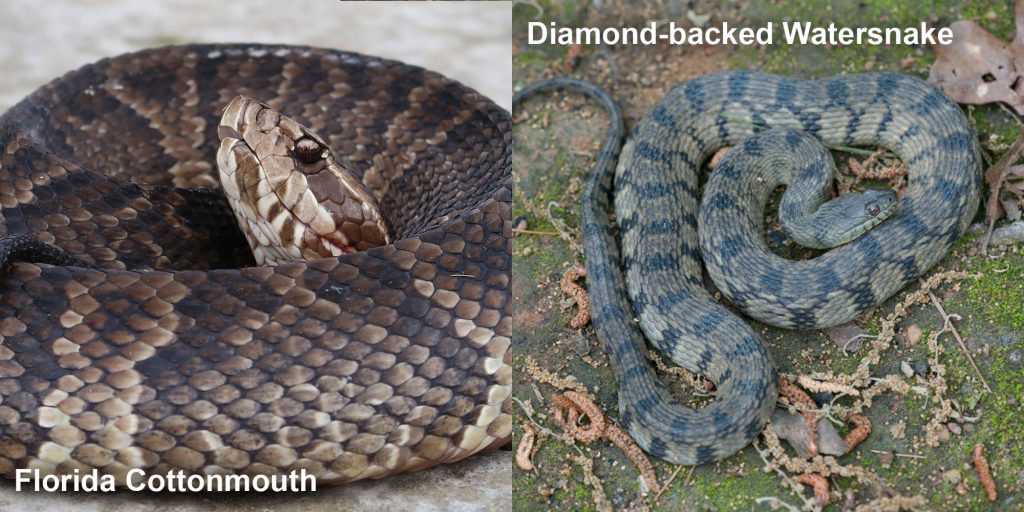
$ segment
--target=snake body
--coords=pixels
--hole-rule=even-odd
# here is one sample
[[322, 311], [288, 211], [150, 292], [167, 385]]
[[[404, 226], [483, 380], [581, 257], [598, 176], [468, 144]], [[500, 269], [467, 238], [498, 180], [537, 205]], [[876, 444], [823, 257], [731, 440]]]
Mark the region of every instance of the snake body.
[[[642, 447], [655, 456], [680, 464], [697, 464], [722, 459], [748, 444], [764, 427], [776, 401], [775, 371], [769, 352], [752, 329], [709, 295], [702, 280], [702, 258], [720, 290], [740, 309], [762, 322], [791, 329], [813, 329], [845, 322], [881, 303], [939, 261], [966, 230], [979, 205], [980, 159], [973, 130], [959, 107], [933, 87], [915, 78], [894, 74], [853, 75], [821, 80], [802, 80], [750, 72], [710, 74], [672, 89], [636, 126], [614, 166], [621, 135], [621, 117], [612, 99], [592, 85], [559, 78], [521, 90], [518, 100], [542, 90], [573, 89], [598, 99], [612, 114], [612, 128], [583, 197], [581, 220], [593, 322], [617, 379], [621, 422]], [[740, 144], [740, 151], [777, 154], [791, 151], [783, 137], [743, 143], [752, 134], [770, 129], [799, 130], [831, 146], [882, 146], [895, 152], [909, 167], [909, 184], [895, 214], [857, 239], [809, 261], [788, 261], [769, 252], [758, 229], [763, 223], [763, 198], [754, 193], [706, 196], [701, 213], [700, 167], [719, 147]], [[717, 399], [699, 410], [676, 403], [658, 379], [646, 357], [645, 338], [677, 364], [709, 377], [717, 386]], [[614, 208], [621, 237], [621, 254], [610, 221], [614, 185]], [[715, 253], [698, 247], [698, 239], [718, 244]], [[714, 224], [728, 218], [730, 225]]]
[[[0, 261], [16, 258], [0, 275], [0, 473], [11, 477], [21, 467], [47, 474], [99, 471], [123, 482], [132, 467], [155, 473], [276, 475], [304, 469], [327, 484], [373, 478], [452, 461], [505, 444], [510, 438], [510, 277], [511, 139], [509, 114], [476, 92], [438, 74], [398, 62], [345, 52], [303, 47], [251, 45], [189, 45], [142, 51], [87, 65], [42, 87], [0, 117]], [[240, 94], [257, 99], [322, 135], [334, 158], [356, 176], [378, 202], [394, 243], [340, 256], [258, 267], [216, 181], [217, 123], [228, 102]]]

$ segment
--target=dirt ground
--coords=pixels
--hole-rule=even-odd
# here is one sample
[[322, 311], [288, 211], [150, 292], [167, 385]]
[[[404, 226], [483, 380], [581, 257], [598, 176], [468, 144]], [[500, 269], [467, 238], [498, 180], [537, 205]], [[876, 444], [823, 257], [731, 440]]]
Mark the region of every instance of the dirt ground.
[[[952, 321], [979, 369], [977, 373], [951, 333], [943, 332], [944, 318], [927, 295], [913, 295], [913, 285], [856, 322], [871, 335], [879, 335], [897, 305], [920, 297], [894, 324], [893, 345], [878, 352], [880, 362], [868, 366], [872, 378], [904, 382], [902, 390], [882, 392], [865, 411], [873, 426], [872, 434], [849, 454], [817, 461], [851, 476], [831, 476], [829, 511], [912, 503], [915, 509], [984, 510], [1024, 510], [1024, 444], [1022, 360], [1024, 349], [1024, 258], [1017, 247], [996, 246], [980, 254], [984, 228], [973, 230], [925, 279], [947, 270], [967, 273], [934, 289], [935, 298]], [[659, 482], [667, 485], [660, 495], [645, 494], [636, 469], [622, 451], [603, 439], [589, 444], [567, 442], [553, 419], [550, 396], [560, 390], [526, 368], [534, 360], [541, 371], [581, 384], [613, 422], [617, 416], [616, 384], [591, 326], [573, 330], [568, 324], [576, 309], [560, 292], [557, 281], [568, 267], [581, 262], [578, 205], [588, 172], [608, 124], [599, 108], [573, 95], [553, 95], [516, 108], [515, 216], [531, 233], [517, 234], [513, 286], [517, 306], [515, 341], [517, 443], [527, 422], [549, 433], [539, 437], [531, 471], [514, 470], [514, 510], [576, 509], [731, 510], [772, 510], [771, 497], [796, 509], [816, 506], [810, 487], [794, 490], [795, 470], [765, 471], [766, 463], [753, 445], [716, 464], [685, 468], [651, 459]], [[526, 21], [555, 21], [564, 26], [636, 26], [655, 20], [691, 24], [710, 14], [710, 21], [759, 26], [766, 21], [797, 20], [853, 26], [912, 26], [924, 21], [943, 27], [957, 19], [972, 19], [1005, 40], [1013, 35], [1013, 6], [1007, 1], [931, 2], [932, 9], [911, 8], [890, 0], [842, 3], [801, 0], [794, 2], [563, 2], [545, 1], [517, 3], [513, 18], [515, 88], [550, 76], [573, 75], [603, 85], [620, 104], [631, 128], [670, 87], [718, 69], [753, 69], [807, 78], [865, 71], [897, 71], [926, 78], [934, 56], [929, 47], [758, 47], [584, 46], [529, 46], [526, 41]], [[787, 332], [753, 322], [783, 374], [852, 374], [869, 354], [870, 342], [847, 354], [822, 331]], [[995, 162], [1020, 133], [1020, 122], [998, 105], [969, 108], [988, 162]], [[995, 501], [987, 500], [971, 457], [976, 444], [982, 444], [999, 494]], [[766, 454], [772, 463], [799, 458], [784, 440], [785, 456]], [[693, 395], [675, 378], [665, 377], [675, 393]], [[839, 422], [838, 433], [847, 434], [853, 426]], [[855, 399], [841, 396], [836, 404], [850, 406]], [[764, 451], [769, 444], [762, 437], [756, 444]]]

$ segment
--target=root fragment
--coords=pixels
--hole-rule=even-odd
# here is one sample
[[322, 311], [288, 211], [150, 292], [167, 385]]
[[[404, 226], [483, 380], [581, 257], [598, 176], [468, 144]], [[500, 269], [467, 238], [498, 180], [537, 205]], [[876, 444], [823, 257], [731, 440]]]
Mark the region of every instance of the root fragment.
[[[555, 420], [557, 424], [579, 441], [586, 443], [593, 442], [601, 437], [605, 429], [605, 420], [602, 412], [591, 400], [581, 393], [573, 391], [567, 391], [562, 395], [552, 395], [551, 399], [555, 407]], [[589, 418], [590, 424], [586, 427], [580, 425], [579, 420], [583, 415]], [[563, 418], [563, 410], [568, 416], [568, 420]]]
[[[635, 442], [619, 427], [607, 421], [599, 407], [585, 394], [573, 391], [567, 391], [561, 395], [552, 395], [552, 403], [555, 407], [555, 421], [575, 439], [581, 442], [588, 443], [603, 437], [610, 441], [622, 450], [638, 470], [652, 492], [659, 493], [661, 489], [650, 461]], [[590, 424], [586, 428], [579, 426], [579, 419], [583, 416], [588, 417]]]
[[868, 417], [863, 414], [847, 414], [844, 419], [856, 427], [843, 437], [846, 444], [845, 453], [849, 453], [858, 445], [866, 439], [872, 430], [872, 425]]
[[805, 473], [800, 475], [797, 479], [799, 483], [812, 486], [818, 505], [822, 507], [827, 506], [830, 502], [828, 479], [821, 475], [813, 473]]
[[994, 479], [992, 476], [988, 462], [984, 455], [984, 447], [981, 443], [975, 445], [972, 457], [980, 481], [989, 501], [994, 501], [998, 498]]
[[811, 457], [818, 455], [817, 425], [820, 418], [819, 414], [815, 412], [818, 408], [816, 404], [807, 393], [784, 378], [780, 378], [779, 383], [779, 388], [780, 396], [784, 397], [801, 412], [808, 429], [808, 452]]
[[524, 471], [532, 471], [534, 468], [531, 458], [537, 433], [536, 429], [531, 422], [524, 422], [523, 427], [524, 433], [516, 450], [515, 461], [518, 467]]
[[581, 265], [578, 264], [571, 267], [565, 272], [560, 280], [560, 287], [564, 294], [575, 300], [579, 310], [570, 322], [570, 327], [577, 329], [582, 327], [590, 321], [590, 304], [586, 289], [577, 282], [582, 278], [586, 276], [586, 269]]
[[636, 443], [619, 427], [613, 423], [609, 423], [606, 428], [603, 436], [610, 441], [623, 451], [638, 470], [652, 492], [656, 493], [660, 493], [662, 489], [658, 487], [657, 479], [653, 467], [648, 459]]

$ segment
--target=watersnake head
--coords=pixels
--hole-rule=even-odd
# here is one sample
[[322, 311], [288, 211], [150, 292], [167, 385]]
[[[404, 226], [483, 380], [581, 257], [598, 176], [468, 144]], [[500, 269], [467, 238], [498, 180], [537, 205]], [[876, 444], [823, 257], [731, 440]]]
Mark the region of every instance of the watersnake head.
[[814, 217], [816, 225], [821, 227], [819, 238], [821, 248], [832, 248], [852, 241], [892, 215], [897, 210], [897, 200], [895, 192], [891, 190], [868, 189], [862, 192], [855, 192], [842, 195], [820, 206]]
[[274, 265], [284, 261], [330, 257], [371, 248], [389, 243], [388, 229], [375, 200], [365, 187], [336, 160], [324, 139], [294, 120], [275, 111], [267, 105], [239, 95], [229, 103], [223, 112], [218, 131], [221, 140], [217, 160], [222, 186], [253, 252], [257, 265]]

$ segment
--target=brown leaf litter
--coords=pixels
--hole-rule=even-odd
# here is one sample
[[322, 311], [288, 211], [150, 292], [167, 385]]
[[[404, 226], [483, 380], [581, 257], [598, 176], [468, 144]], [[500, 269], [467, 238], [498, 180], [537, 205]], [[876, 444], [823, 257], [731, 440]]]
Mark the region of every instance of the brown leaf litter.
[[1006, 103], [1019, 114], [1024, 114], [1024, 80], [1020, 79], [1024, 71], [1024, 0], [1016, 0], [1015, 5], [1016, 34], [1012, 41], [1007, 42], [1000, 39], [970, 20], [956, 21], [949, 26], [953, 34], [953, 42], [948, 45], [934, 45], [936, 59], [930, 71], [928, 80], [939, 87], [944, 93], [957, 102], [976, 105], [998, 102]]
[[[1015, 0], [1015, 16], [1016, 32], [1014, 38], [1008, 42], [1000, 39], [970, 20], [962, 20], [952, 23], [949, 28], [953, 31], [953, 42], [948, 45], [934, 45], [936, 59], [930, 71], [928, 80], [939, 87], [945, 94], [959, 103], [978, 105], [992, 103], [1004, 103], [1019, 115], [1024, 114], [1024, 0]], [[991, 193], [986, 205], [986, 215], [989, 222], [989, 233], [986, 237], [986, 242], [991, 235], [993, 222], [1004, 217], [1005, 211], [999, 200], [999, 190], [1005, 190], [1014, 194], [1019, 198], [1024, 198], [1024, 166], [1013, 166], [1024, 148], [1020, 139], [1003, 157], [985, 173], [986, 183], [991, 187]]]

